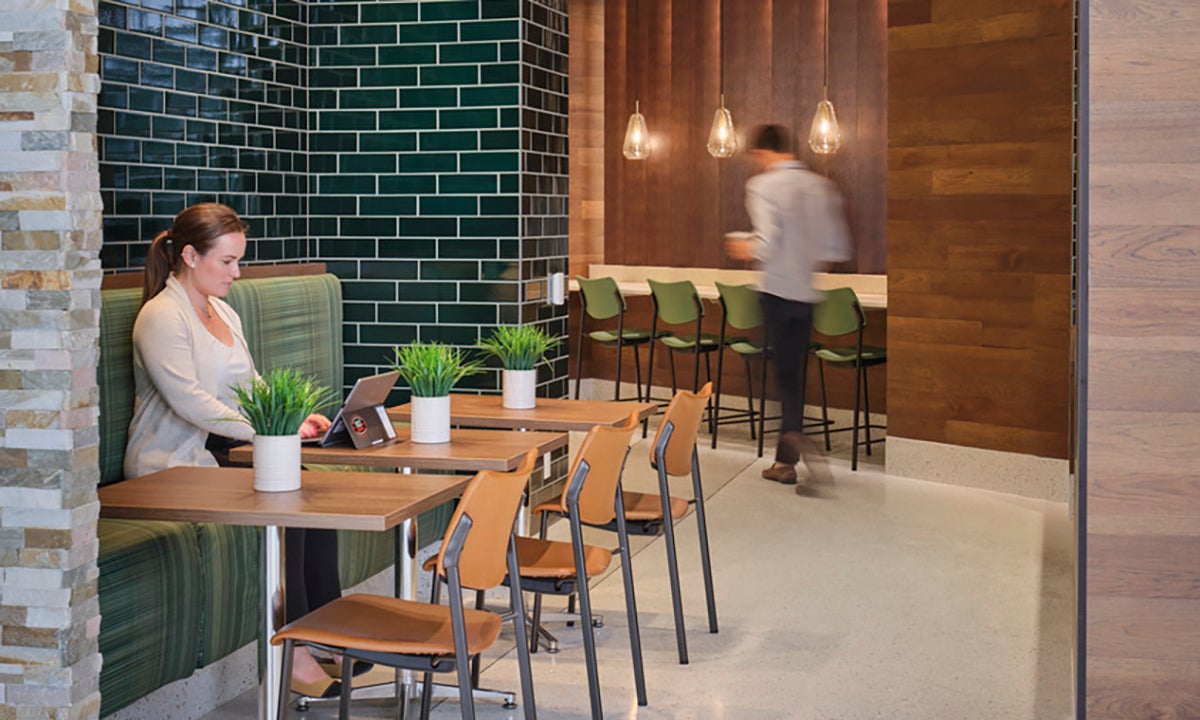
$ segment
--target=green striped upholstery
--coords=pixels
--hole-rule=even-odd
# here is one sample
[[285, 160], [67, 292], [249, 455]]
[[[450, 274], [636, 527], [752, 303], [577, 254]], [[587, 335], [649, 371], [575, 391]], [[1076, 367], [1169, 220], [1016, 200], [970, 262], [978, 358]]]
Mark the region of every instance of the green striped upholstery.
[[200, 550], [191, 524], [103, 519], [98, 522], [99, 552], [98, 598], [101, 617], [99, 648], [103, 656], [103, 670], [100, 677], [101, 715], [110, 714], [165, 684], [193, 674], [197, 655], [197, 628], [202, 620]]
[[97, 373], [99, 390], [100, 460], [100, 486], [123, 479], [123, 460], [129, 425], [133, 413], [134, 391], [131, 333], [134, 321], [140, 308], [142, 290], [138, 289], [103, 290], [100, 320], [100, 353]]
[[200, 593], [202, 610], [195, 667], [203, 667], [256, 640], [262, 619], [260, 610], [262, 590], [260, 546], [261, 529], [254, 527], [221, 525], [204, 523], [194, 525], [200, 552], [200, 565], [203, 581]]
[[342, 300], [339, 282], [335, 276], [326, 274], [312, 276], [265, 278], [234, 283], [226, 299], [242, 319], [244, 333], [259, 373], [276, 367], [295, 368], [312, 375], [320, 382], [340, 393], [343, 382], [342, 337]]

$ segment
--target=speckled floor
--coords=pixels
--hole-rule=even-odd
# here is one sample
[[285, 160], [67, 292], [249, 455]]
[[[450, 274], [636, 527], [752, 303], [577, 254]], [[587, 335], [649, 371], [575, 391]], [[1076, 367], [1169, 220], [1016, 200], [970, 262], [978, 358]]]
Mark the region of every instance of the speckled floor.
[[[597, 633], [605, 718], [892, 720], [983, 718], [1049, 720], [1070, 717], [1071, 570], [1070, 525], [1065, 505], [887, 476], [880, 471], [878, 455], [851, 474], [846, 451], [834, 448], [834, 482], [811, 487], [803, 495], [758, 477], [764, 465], [737, 429], [723, 430], [721, 450], [701, 449], [721, 626], [718, 634], [707, 633], [694, 515], [678, 525], [691, 664], [678, 665], [662, 539], [638, 543], [633, 557], [650, 704], [642, 709], [635, 702], [619, 571], [597, 581], [592, 600], [607, 622]], [[577, 632], [559, 626], [560, 652], [533, 656], [533, 673], [540, 718], [569, 719], [589, 717], [582, 645]], [[504, 636], [497, 650], [486, 655], [483, 686], [519, 689], [511, 637]], [[646, 457], [649, 441], [640, 441], [629, 457], [627, 487], [648, 487], [652, 481]], [[203, 719], [255, 718], [256, 693], [248, 692]], [[353, 718], [394, 718], [394, 704], [365, 699], [354, 704]], [[480, 719], [523, 718], [522, 710], [504, 710], [497, 702], [479, 701], [476, 708]], [[332, 703], [293, 717], [321, 720], [337, 717]], [[443, 702], [433, 709], [433, 718], [459, 718], [458, 702]]]

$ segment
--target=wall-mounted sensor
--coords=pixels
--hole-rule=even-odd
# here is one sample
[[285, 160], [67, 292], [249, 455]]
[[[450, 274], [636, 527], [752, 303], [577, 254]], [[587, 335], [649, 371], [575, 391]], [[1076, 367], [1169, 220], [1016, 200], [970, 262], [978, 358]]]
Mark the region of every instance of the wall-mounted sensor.
[[565, 274], [561, 272], [554, 272], [549, 275], [547, 279], [547, 303], [554, 305], [560, 305], [564, 304], [566, 300], [565, 279]]

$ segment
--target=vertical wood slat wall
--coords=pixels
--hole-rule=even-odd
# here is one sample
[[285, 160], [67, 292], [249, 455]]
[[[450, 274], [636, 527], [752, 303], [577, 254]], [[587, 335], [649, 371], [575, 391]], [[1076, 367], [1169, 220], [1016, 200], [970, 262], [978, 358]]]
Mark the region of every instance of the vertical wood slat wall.
[[1180, 719], [1200, 717], [1200, 488], [1196, 468], [1200, 415], [1200, 191], [1200, 46], [1200, 5], [1193, 0], [1156, 0], [1136, 3], [1090, 0], [1089, 50], [1088, 239], [1086, 474], [1086, 612], [1084, 709], [1088, 720]]
[[890, 0], [888, 7], [888, 157], [887, 168], [889, 436], [1058, 458], [1067, 457], [1070, 349], [1072, 201], [1073, 3], [1069, 0]]
[[[719, 161], [706, 153], [707, 134], [719, 100], [721, 81], [720, 27], [724, 24], [724, 92], [741, 138], [755, 126], [771, 122], [789, 125], [798, 134], [801, 158], [812, 160], [806, 141], [811, 118], [821, 94], [821, 46], [824, 0], [726, 0], [722, 15], [719, 0], [624, 0], [604, 3], [605, 22], [603, 243], [605, 262], [617, 264], [717, 267], [741, 267], [724, 256], [721, 243], [724, 232], [750, 228], [744, 208], [744, 183], [752, 172], [743, 154]], [[855, 259], [840, 270], [883, 274], [887, 263], [884, 231], [885, 83], [884, 0], [834, 0], [830, 21], [830, 97], [835, 103], [844, 137], [844, 148], [830, 160], [814, 160], [813, 169], [828, 172], [844, 191], [857, 246]], [[627, 161], [621, 154], [625, 126], [637, 100], [654, 139], [652, 155], [645, 161]], [[572, 259], [573, 271], [586, 270]], [[572, 231], [576, 248], [582, 242]], [[587, 17], [580, 9], [572, 17]]]

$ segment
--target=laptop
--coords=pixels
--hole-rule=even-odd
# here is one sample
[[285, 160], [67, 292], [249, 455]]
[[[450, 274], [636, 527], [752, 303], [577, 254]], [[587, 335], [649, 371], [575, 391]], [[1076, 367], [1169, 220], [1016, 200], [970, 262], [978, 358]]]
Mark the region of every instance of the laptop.
[[396, 370], [358, 379], [324, 435], [304, 442], [325, 447], [351, 443], [358, 449], [378, 444], [396, 437], [396, 433], [383, 405], [400, 375]]

